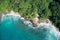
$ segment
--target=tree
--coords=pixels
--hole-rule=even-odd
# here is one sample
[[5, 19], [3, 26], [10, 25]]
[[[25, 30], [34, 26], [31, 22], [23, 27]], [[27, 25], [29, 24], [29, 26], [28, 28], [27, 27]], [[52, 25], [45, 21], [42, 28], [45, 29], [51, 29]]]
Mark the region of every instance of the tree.
[[49, 7], [52, 13], [52, 14], [49, 19], [60, 29], [60, 17], [59, 19], [60, 13], [60, 7], [59, 9], [60, 5], [59, 3], [54, 1], [55, 2], [51, 2]]

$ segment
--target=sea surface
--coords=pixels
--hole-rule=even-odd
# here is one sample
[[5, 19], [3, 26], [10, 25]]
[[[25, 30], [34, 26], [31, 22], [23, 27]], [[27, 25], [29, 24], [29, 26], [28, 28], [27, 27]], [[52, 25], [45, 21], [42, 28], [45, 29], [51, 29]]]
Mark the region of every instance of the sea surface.
[[31, 24], [31, 22], [29, 21], [25, 21], [25, 22], [24, 24], [24, 19], [23, 21], [20, 17], [12, 15], [4, 15], [6, 16], [2, 16], [0, 24], [0, 40], [60, 40], [59, 37], [60, 39], [59, 35], [59, 31], [56, 30], [56, 28], [53, 28], [55, 27], [50, 24], [46, 23], [41, 23], [37, 25], [38, 26], [34, 28]]

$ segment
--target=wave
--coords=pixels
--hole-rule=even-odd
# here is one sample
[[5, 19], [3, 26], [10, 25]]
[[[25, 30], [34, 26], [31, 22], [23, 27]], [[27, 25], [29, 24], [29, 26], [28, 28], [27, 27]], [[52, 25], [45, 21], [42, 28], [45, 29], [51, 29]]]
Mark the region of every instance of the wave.
[[[28, 30], [30, 30], [29, 28], [31, 28], [32, 31], [35, 30], [35, 33], [32, 33], [35, 34], [36, 32], [36, 30], [39, 31], [39, 35], [38, 35], [40, 38], [41, 36], [39, 36], [41, 32], [40, 31], [42, 31], [43, 30], [44, 33], [46, 32], [47, 34], [46, 35], [49, 34], [49, 38], [46, 38], [49, 39], [51, 34], [53, 34], [57, 38], [56, 40], [60, 40], [59, 38], [60, 38], [60, 33], [59, 30], [53, 25], [51, 23], [47, 23], [45, 22], [45, 23], [39, 23], [39, 24], [38, 23], [36, 27], [33, 27], [32, 24], [30, 21], [24, 19], [25, 18], [20, 16], [20, 14], [13, 12], [12, 10], [11, 13], [9, 13], [5, 15], [3, 14], [2, 15], [1, 21], [2, 23], [5, 22], [5, 24], [10, 25], [11, 23], [13, 23], [13, 22], [18, 22], [19, 23], [18, 21], [21, 20], [25, 26], [28, 26], [28, 27], [26, 27], [26, 29], [25, 30], [28, 28]], [[8, 22], [5, 22], [5, 21], [8, 21]], [[9, 22], [9, 21], [11, 21]], [[33, 29], [33, 30], [32, 29]], [[30, 32], [30, 31], [29, 31]], [[43, 33], [42, 34], [43, 34]], [[50, 33], [50, 34], [49, 34]]]

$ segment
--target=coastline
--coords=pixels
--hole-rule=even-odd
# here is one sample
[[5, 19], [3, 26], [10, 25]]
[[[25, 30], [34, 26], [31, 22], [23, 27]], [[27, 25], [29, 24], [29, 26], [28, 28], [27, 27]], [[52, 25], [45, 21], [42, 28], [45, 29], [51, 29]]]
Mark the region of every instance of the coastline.
[[1, 18], [6, 15], [11, 15], [19, 17], [26, 23], [23, 24], [27, 23], [24, 21], [30, 21], [33, 27], [35, 27], [40, 23], [45, 23], [52, 24], [50, 20], [48, 19], [43, 19], [45, 20], [38, 19], [38, 16], [37, 16], [31, 20], [25, 18], [21, 16], [18, 12], [10, 11], [11, 12], [6, 11], [5, 15], [4, 13], [0, 14], [0, 20], [1, 22]]
[[0, 15], [0, 23], [1, 21], [1, 13]]
[[[29, 25], [32, 25], [32, 28], [35, 29], [35, 28], [41, 28], [42, 29], [42, 28], [50, 28], [52, 32], [53, 31], [53, 33], [56, 33], [57, 36], [60, 36], [58, 28], [57, 28], [53, 25], [52, 24], [49, 19], [46, 19], [46, 20], [40, 20], [37, 17], [32, 20], [28, 20], [23, 17], [21, 17], [19, 13], [16, 13], [14, 11], [11, 11], [10, 13], [4, 14], [1, 15], [1, 19], [3, 16], [6, 16], [6, 15], [12, 15], [12, 16], [16, 16], [22, 19], [21, 20], [23, 20], [24, 24], [27, 25], [26, 23], [29, 23]], [[42, 27], [42, 26], [44, 26], [44, 25], [48, 27]], [[41, 26], [41, 27], [40, 27]]]
[[36, 28], [37, 24], [42, 23], [50, 23], [51, 24], [49, 19], [43, 19], [45, 20], [38, 19], [38, 16], [37, 16], [31, 20], [27, 19], [23, 17], [17, 12], [12, 11], [10, 12], [6, 11], [5, 15], [4, 13], [0, 14], [0, 22], [2, 17], [3, 16], [8, 15], [12, 15], [20, 17], [22, 20], [26, 21], [30, 21], [32, 24], [34, 28], [35, 26]]

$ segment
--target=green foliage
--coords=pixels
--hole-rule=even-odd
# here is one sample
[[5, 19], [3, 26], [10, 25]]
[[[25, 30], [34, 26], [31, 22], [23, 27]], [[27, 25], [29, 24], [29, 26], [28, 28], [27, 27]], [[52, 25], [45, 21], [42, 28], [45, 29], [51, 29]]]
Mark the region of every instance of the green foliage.
[[[8, 11], [13, 10], [16, 12], [20, 12], [19, 13], [26, 18], [27, 16], [30, 20], [31, 19], [35, 17], [37, 16], [34, 14], [39, 14], [39, 18], [48, 18], [49, 15], [51, 14], [48, 8], [49, 1], [50, 2], [52, 1], [48, 0], [3, 0], [5, 1], [0, 0], [1, 4], [0, 7], [0, 9], [1, 7], [0, 12], [5, 12], [6, 10], [10, 10]], [[44, 17], [44, 16], [45, 16], [46, 17]]]
[[50, 9], [52, 13], [51, 17], [50, 15], [50, 19], [59, 29], [60, 27], [60, 6], [59, 2], [55, 2], [56, 0], [50, 3]]
[[36, 18], [36, 14], [40, 15], [39, 16], [38, 18], [40, 19], [44, 19], [49, 18], [56, 26], [60, 27], [60, 1], [58, 0], [0, 0], [0, 14], [6, 12], [6, 10], [11, 11], [12, 10], [16, 12], [19, 12], [21, 15], [22, 16], [29, 19], [30, 20], [32, 20], [35, 16]]
[[0, 0], [0, 13], [7, 11], [5, 10], [9, 8], [7, 8], [9, 4], [8, 5], [8, 0], [2, 0], [4, 1]]

